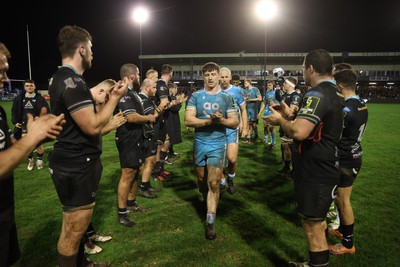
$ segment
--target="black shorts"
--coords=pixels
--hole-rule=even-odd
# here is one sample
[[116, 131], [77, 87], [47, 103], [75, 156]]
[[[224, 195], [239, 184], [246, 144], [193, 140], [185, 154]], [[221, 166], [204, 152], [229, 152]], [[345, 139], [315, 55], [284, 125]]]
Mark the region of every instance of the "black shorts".
[[157, 149], [158, 145], [156, 140], [154, 139], [148, 139], [144, 141], [144, 154], [145, 158], [151, 157], [156, 155], [157, 153]]
[[157, 136], [157, 140], [162, 140], [160, 141], [165, 142], [167, 133], [166, 123], [165, 121], [161, 121], [159, 124], [158, 132], [156, 138]]
[[21, 255], [18, 242], [16, 225], [13, 219], [9, 221], [1, 221], [0, 224], [0, 266], [10, 266], [15, 263], [20, 259]]
[[78, 207], [94, 203], [103, 168], [100, 158], [95, 158], [85, 157], [87, 159], [74, 167], [63, 165], [62, 162], [55, 164], [49, 164], [50, 172], [53, 181], [59, 198], [64, 207], [69, 208], [74, 207]]
[[347, 187], [351, 187], [353, 184], [358, 174], [359, 170], [358, 168], [348, 168], [340, 167], [340, 179], [338, 185], [338, 187], [344, 188]]
[[362, 158], [357, 158], [359, 159], [340, 160], [339, 165], [340, 163], [340, 179], [338, 185], [338, 187], [342, 187], [343, 188], [352, 186], [361, 168], [362, 162]]
[[324, 184], [315, 183], [306, 181], [295, 181], [295, 196], [297, 204], [297, 212], [301, 215], [307, 218], [320, 219], [325, 219], [330, 206], [333, 200], [336, 195], [337, 187], [336, 185]]
[[123, 168], [137, 168], [141, 166], [144, 162], [144, 144], [142, 143], [136, 143], [130, 144], [126, 142], [118, 142], [117, 146], [119, 153], [120, 167]]

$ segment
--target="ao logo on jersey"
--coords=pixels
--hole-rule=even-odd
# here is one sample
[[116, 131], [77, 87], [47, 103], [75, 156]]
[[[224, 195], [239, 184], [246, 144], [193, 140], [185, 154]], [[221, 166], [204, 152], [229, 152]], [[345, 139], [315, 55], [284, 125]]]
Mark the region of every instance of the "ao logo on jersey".
[[203, 105], [203, 113], [206, 117], [210, 117], [209, 115], [210, 113], [214, 113], [220, 110], [220, 105], [217, 103], [205, 102]]

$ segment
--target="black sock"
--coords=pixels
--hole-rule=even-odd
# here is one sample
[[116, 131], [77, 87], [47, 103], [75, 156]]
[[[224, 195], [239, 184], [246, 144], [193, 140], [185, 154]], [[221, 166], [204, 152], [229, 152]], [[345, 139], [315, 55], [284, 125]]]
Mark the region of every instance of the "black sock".
[[143, 191], [148, 191], [148, 190], [150, 186], [150, 182], [142, 182], [142, 185], [141, 183], [140, 187], [142, 190]]
[[153, 174], [157, 174], [156, 175], [160, 174], [161, 170], [161, 162], [159, 161], [157, 161], [153, 170]]
[[160, 167], [161, 173], [164, 169], [164, 165], [165, 161], [167, 158], [167, 153], [168, 152], [160, 151]]
[[343, 237], [342, 241], [342, 245], [349, 249], [352, 248], [354, 243], [353, 238], [354, 238], [353, 235], [354, 223], [350, 225], [341, 225], [342, 227], [341, 232], [342, 230]]
[[328, 266], [329, 262], [329, 250], [324, 250], [326, 251], [313, 252], [309, 251], [310, 261], [309, 260], [309, 265], [312, 267], [317, 267], [315, 266], [321, 267]]
[[161, 151], [160, 152], [160, 161], [161, 161], [165, 160], [167, 156], [167, 152]]
[[164, 171], [164, 169], [165, 161], [163, 160], [162, 162], [160, 159], [160, 173]]
[[67, 267], [76, 267], [77, 256], [79, 256], [76, 254], [71, 256], [67, 256], [60, 254], [57, 250], [57, 260], [58, 266]]
[[118, 215], [126, 215], [127, 213], [127, 208], [118, 208]]
[[92, 223], [90, 223], [86, 231], [86, 235], [88, 238], [94, 235], [95, 231], [93, 226]]
[[136, 199], [132, 199], [134, 200], [127, 200], [127, 206], [134, 206], [136, 203]]
[[285, 169], [289, 169], [288, 170], [290, 169], [290, 165], [291, 161], [286, 161], [285, 159], [284, 164]]
[[37, 160], [42, 160], [44, 154], [42, 153], [37, 153]]
[[80, 242], [80, 243], [77, 256], [76, 262], [76, 266], [79, 267], [86, 267], [89, 263], [89, 262], [86, 257], [84, 251], [84, 242]]

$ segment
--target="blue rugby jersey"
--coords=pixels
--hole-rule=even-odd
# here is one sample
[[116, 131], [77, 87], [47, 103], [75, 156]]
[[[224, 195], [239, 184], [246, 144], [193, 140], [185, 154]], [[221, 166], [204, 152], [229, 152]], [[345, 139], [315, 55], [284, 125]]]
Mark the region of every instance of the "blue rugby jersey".
[[[211, 94], [206, 92], [204, 88], [193, 93], [188, 103], [187, 110], [196, 110], [196, 117], [200, 119], [210, 119], [210, 114], [215, 112], [221, 111], [224, 118], [228, 118], [228, 114], [237, 113], [236, 106], [232, 97], [227, 93], [221, 90], [215, 94]], [[217, 144], [221, 143], [225, 144], [226, 140], [226, 126], [219, 124], [213, 124], [208, 126], [200, 127], [195, 129], [195, 141], [198, 142], [208, 144]]]

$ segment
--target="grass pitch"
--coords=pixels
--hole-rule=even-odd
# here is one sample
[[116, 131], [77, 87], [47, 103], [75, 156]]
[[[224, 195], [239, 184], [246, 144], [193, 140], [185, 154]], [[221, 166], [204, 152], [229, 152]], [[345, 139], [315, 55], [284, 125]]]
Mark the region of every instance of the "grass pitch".
[[[148, 213], [130, 215], [138, 225], [134, 228], [127, 228], [117, 224], [117, 187], [120, 176], [119, 160], [113, 132], [103, 138], [104, 151], [102, 157], [104, 169], [93, 217], [93, 224], [98, 232], [114, 236], [111, 241], [100, 245], [104, 251], [89, 257], [96, 261], [110, 261], [113, 266], [284, 266], [289, 260], [302, 261], [308, 259], [307, 243], [296, 214], [292, 182], [276, 174], [277, 169], [281, 169], [279, 143], [274, 152], [269, 152], [263, 144], [240, 144], [236, 183], [237, 191], [236, 195], [225, 194], [219, 204], [216, 223], [217, 239], [212, 242], [204, 238], [205, 209], [200, 204], [201, 196], [197, 189], [196, 178], [193, 171], [192, 156], [193, 131], [188, 131], [182, 123], [183, 142], [173, 148], [181, 154], [168, 169], [175, 174], [174, 180], [164, 183], [152, 181], [153, 186], [162, 188], [157, 199], [151, 200], [138, 197], [138, 203], [151, 209]], [[400, 211], [397, 205], [400, 185], [399, 163], [400, 159], [400, 106], [396, 104], [368, 104], [369, 122], [362, 144], [364, 153], [362, 169], [354, 185], [352, 200], [355, 216], [355, 237], [356, 255], [330, 256], [330, 266], [399, 266], [400, 258], [397, 249], [400, 233]], [[21, 266], [56, 266], [56, 248], [61, 226], [61, 207], [47, 169], [28, 171], [26, 160], [15, 172], [15, 184], [16, 218], [22, 257]], [[11, 111], [11, 102], [0, 102], [7, 111]], [[47, 167], [47, 156], [51, 149], [47, 149], [45, 156], [45, 167]], [[262, 136], [261, 120], [258, 133]], [[332, 244], [339, 240], [329, 239]]]

